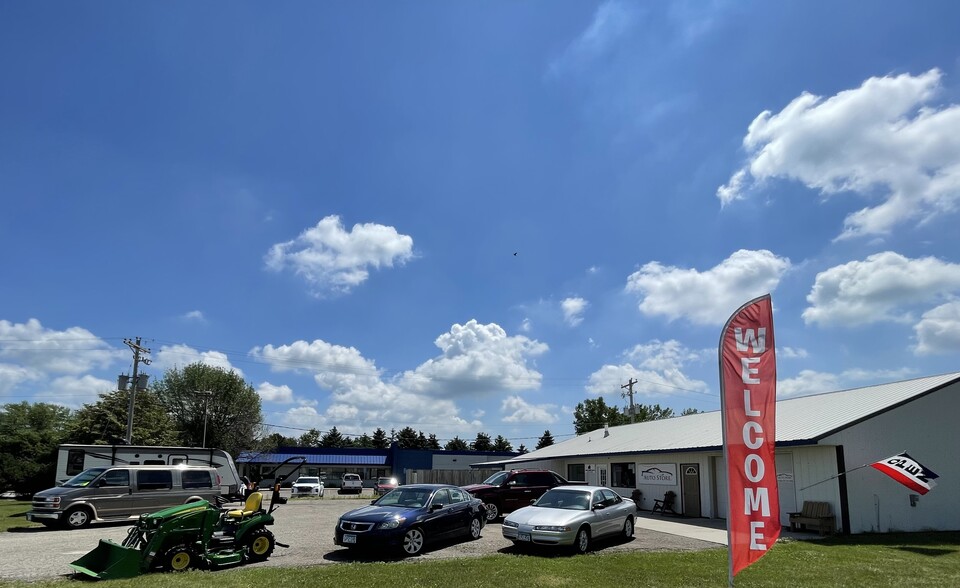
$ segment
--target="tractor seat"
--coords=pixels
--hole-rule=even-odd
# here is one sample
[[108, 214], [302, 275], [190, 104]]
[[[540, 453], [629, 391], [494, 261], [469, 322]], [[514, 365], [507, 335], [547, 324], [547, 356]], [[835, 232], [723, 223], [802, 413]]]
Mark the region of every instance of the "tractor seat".
[[227, 519], [240, 520], [258, 512], [261, 508], [263, 496], [261, 492], [252, 492], [246, 499], [244, 506], [242, 510], [232, 510], [227, 512], [226, 515]]

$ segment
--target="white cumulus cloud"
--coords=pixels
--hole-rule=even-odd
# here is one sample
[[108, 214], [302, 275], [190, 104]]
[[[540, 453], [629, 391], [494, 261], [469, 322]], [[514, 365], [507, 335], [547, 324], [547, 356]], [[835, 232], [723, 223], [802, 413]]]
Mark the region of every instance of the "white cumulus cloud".
[[256, 391], [260, 398], [264, 401], [284, 404], [293, 402], [293, 393], [290, 387], [286, 385], [277, 386], [268, 382], [262, 382], [257, 386]]
[[698, 364], [715, 356], [705, 352], [690, 350], [674, 339], [665, 342], [654, 340], [649, 343], [638, 345], [624, 353], [624, 362], [618, 365], [606, 364], [590, 375], [586, 388], [591, 394], [619, 397], [624, 390], [620, 387], [630, 380], [636, 380], [634, 387], [635, 395], [652, 399], [680, 395], [689, 398], [691, 394], [705, 394], [710, 390], [707, 383], [690, 377], [684, 373], [684, 368], [691, 364]]
[[571, 326], [578, 326], [583, 320], [583, 314], [589, 305], [589, 302], [580, 297], [572, 297], [564, 299], [561, 303], [561, 308], [563, 312], [565, 322]]
[[695, 324], [710, 325], [722, 325], [735, 310], [751, 299], [774, 290], [785, 272], [791, 267], [790, 259], [779, 257], [766, 250], [738, 250], [714, 267], [704, 271], [694, 269], [665, 266], [657, 262], [650, 262], [628, 277], [626, 291], [640, 295], [639, 310], [646, 315], [660, 315], [672, 320], [684, 318]]
[[504, 399], [501, 404], [501, 413], [504, 415], [502, 421], [510, 423], [555, 423], [558, 419], [556, 412], [557, 406], [550, 404], [545, 404], [537, 405], [529, 403], [519, 396], [513, 395]]
[[393, 227], [371, 223], [354, 225], [349, 232], [345, 230], [338, 215], [324, 217], [317, 225], [302, 232], [296, 239], [273, 245], [265, 257], [266, 267], [274, 271], [291, 270], [306, 281], [314, 295], [320, 297], [330, 294], [344, 294], [368, 280], [370, 268], [392, 267], [396, 264], [402, 264], [413, 258], [413, 238], [401, 234]]
[[917, 340], [917, 344], [914, 351], [918, 355], [949, 354], [956, 354], [960, 349], [960, 301], [954, 300], [927, 311], [914, 327]]
[[745, 197], [751, 183], [761, 184], [774, 179], [794, 179], [826, 197], [845, 191], [873, 201], [879, 196], [882, 202], [850, 214], [845, 220], [841, 238], [888, 234], [894, 226], [909, 221], [924, 221], [938, 214], [955, 211], [960, 194], [960, 105], [935, 106], [933, 101], [940, 89], [942, 73], [934, 69], [915, 76], [907, 74], [869, 78], [858, 88], [846, 90], [827, 98], [804, 92], [777, 114], [764, 110], [750, 125], [743, 143], [749, 161], [716, 193], [724, 206]]
[[809, 324], [853, 326], [883, 321], [913, 321], [911, 311], [919, 305], [945, 299], [960, 290], [960, 266], [931, 257], [912, 259], [890, 251], [872, 255], [862, 261], [853, 261], [833, 267], [818, 274], [807, 300], [810, 305], [803, 313], [804, 321]]
[[74, 327], [61, 331], [44, 328], [38, 319], [30, 319], [25, 323], [14, 323], [0, 319], [0, 360], [45, 374], [80, 374], [98, 368], [106, 368], [127, 357], [125, 350], [116, 349], [87, 330], [79, 327]]
[[213, 350], [204, 351], [202, 352], [186, 345], [178, 344], [174, 345], [164, 345], [157, 351], [154, 361], [154, 367], [162, 371], [173, 368], [182, 368], [195, 363], [201, 363], [208, 366], [220, 368], [234, 373], [242, 379], [243, 375], [242, 370], [233, 366], [225, 353]]

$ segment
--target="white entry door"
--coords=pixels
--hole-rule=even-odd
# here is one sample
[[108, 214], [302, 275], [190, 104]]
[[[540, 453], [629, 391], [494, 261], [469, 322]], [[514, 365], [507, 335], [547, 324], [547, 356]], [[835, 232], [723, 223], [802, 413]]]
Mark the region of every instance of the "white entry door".
[[598, 465], [598, 486], [608, 486], [608, 467], [605, 463], [601, 465]]

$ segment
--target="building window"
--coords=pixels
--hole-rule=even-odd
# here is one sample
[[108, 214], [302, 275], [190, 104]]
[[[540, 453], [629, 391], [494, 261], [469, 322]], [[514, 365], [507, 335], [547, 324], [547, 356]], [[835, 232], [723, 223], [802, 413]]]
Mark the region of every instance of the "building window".
[[586, 481], [585, 472], [585, 464], [567, 464], [567, 481]]
[[612, 487], [619, 487], [634, 488], [636, 485], [635, 464], [631, 462], [629, 463], [611, 463], [612, 477]]
[[83, 449], [69, 449], [68, 453], [66, 469], [66, 474], [72, 476], [84, 471], [84, 458], [85, 454]]

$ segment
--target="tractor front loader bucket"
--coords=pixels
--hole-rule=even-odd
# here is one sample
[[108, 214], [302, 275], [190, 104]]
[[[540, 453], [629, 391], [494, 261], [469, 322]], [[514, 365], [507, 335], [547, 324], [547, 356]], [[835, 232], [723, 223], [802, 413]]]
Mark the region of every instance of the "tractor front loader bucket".
[[143, 557], [141, 550], [130, 547], [125, 547], [110, 540], [102, 539], [96, 548], [70, 564], [73, 569], [79, 572], [98, 579], [111, 579], [135, 577], [142, 573], [141, 564]]

